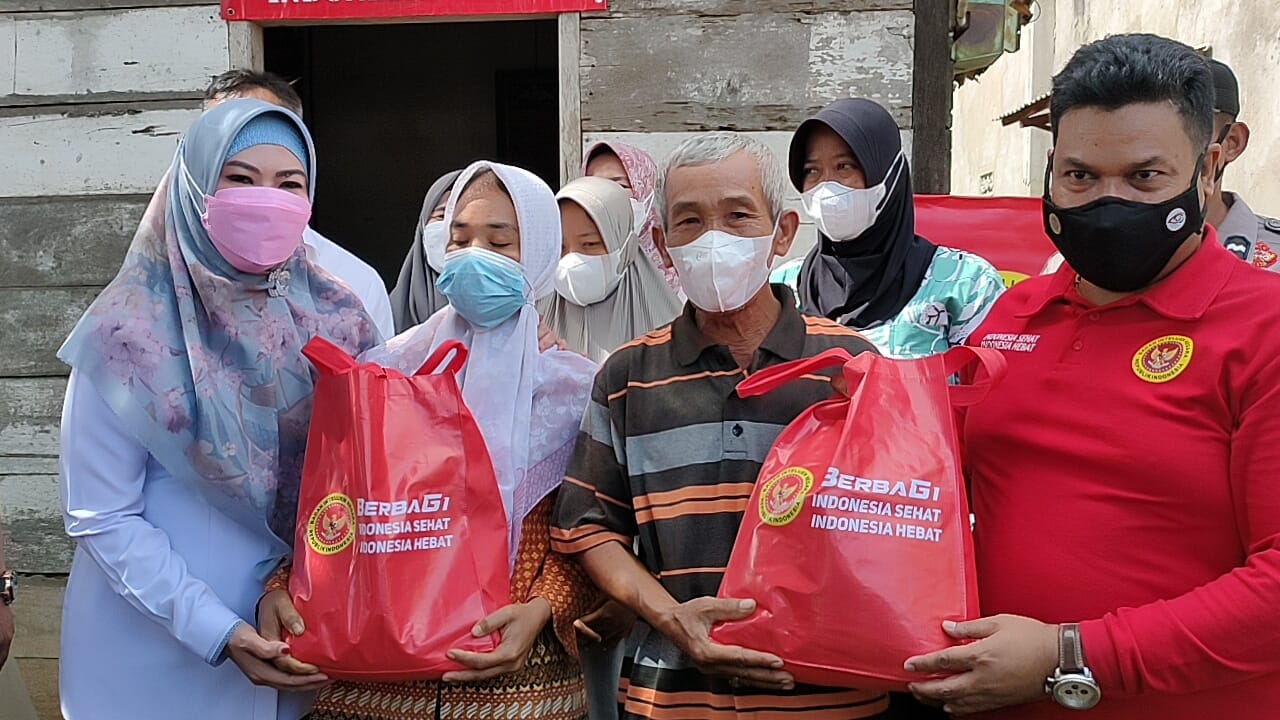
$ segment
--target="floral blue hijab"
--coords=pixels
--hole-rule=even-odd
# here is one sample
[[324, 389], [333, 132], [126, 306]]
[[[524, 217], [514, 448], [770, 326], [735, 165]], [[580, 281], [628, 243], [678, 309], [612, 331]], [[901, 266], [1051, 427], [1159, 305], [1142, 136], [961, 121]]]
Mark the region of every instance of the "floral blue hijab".
[[315, 193], [315, 154], [309, 133], [296, 115], [262, 101], [243, 99], [223, 102], [199, 118], [181, 141], [173, 163], [153, 196], [119, 272], [83, 316], [59, 352], [59, 357], [93, 385], [130, 431], [173, 476], [188, 483], [226, 513], [253, 528], [271, 529], [281, 540], [291, 542], [313, 392], [313, 375], [300, 349], [313, 335], [327, 338], [354, 355], [377, 343], [377, 330], [358, 299], [345, 285], [306, 259], [302, 246], [286, 264], [266, 277], [242, 273], [225, 261], [213, 246], [200, 219], [204, 199], [217, 186], [226, 154], [240, 130], [255, 116], [276, 112], [296, 125], [308, 148], [308, 187]]

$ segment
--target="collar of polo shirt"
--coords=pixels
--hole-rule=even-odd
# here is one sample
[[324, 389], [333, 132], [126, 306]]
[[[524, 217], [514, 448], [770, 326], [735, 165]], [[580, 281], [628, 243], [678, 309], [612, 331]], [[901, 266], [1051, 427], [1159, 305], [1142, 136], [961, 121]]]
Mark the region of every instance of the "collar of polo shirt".
[[[1231, 255], [1219, 243], [1216, 232], [1212, 226], [1206, 226], [1200, 248], [1170, 275], [1141, 292], [1113, 303], [1114, 307], [1140, 302], [1166, 318], [1182, 320], [1195, 320], [1201, 317], [1227, 282], [1233, 266], [1218, 261], [1217, 254], [1224, 253]], [[1044, 287], [1043, 293], [1013, 315], [1017, 317], [1028, 317], [1039, 313], [1049, 304], [1058, 300], [1084, 305], [1089, 305], [1075, 290], [1076, 273], [1064, 264]]]
[[[803, 352], [806, 334], [805, 323], [797, 308], [795, 298], [791, 290], [784, 285], [774, 284], [770, 288], [782, 306], [778, 320], [760, 345], [761, 349], [767, 350], [785, 361], [798, 359]], [[691, 366], [696, 363], [704, 351], [718, 343], [706, 336], [697, 325], [694, 306], [687, 302], [684, 311], [673, 321], [673, 355], [677, 362], [684, 366]]]

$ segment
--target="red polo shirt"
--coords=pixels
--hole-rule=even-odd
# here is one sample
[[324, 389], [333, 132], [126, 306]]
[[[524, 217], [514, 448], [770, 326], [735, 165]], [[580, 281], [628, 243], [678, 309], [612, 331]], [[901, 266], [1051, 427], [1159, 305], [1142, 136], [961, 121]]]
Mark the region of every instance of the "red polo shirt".
[[1048, 702], [1005, 711], [998, 717], [1193, 720], [1280, 717], [1280, 276], [1250, 267], [1226, 251], [1209, 228], [1200, 249], [1172, 275], [1137, 296], [1098, 308], [1078, 296], [1070, 268], [1017, 285], [1002, 297], [969, 342], [1003, 350], [1009, 364], [1008, 378], [965, 418], [964, 448], [972, 485], [982, 613], [1015, 613], [1052, 623], [1081, 622], [1084, 651], [1104, 695], [1098, 708], [1082, 716]]

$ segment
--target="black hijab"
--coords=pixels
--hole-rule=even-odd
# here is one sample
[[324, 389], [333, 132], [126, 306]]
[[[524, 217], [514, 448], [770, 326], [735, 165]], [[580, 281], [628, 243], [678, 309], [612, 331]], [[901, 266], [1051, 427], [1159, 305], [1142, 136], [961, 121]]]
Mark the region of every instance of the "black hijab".
[[423, 242], [424, 230], [432, 213], [446, 193], [451, 190], [461, 171], [453, 171], [439, 178], [430, 188], [426, 194], [412, 245], [400, 271], [397, 283], [390, 296], [397, 334], [420, 324], [441, 308], [447, 306], [448, 302], [435, 286], [439, 274], [429, 266]]
[[[856, 239], [838, 243], [823, 235], [804, 261], [798, 283], [803, 312], [823, 316], [854, 328], [868, 328], [895, 317], [918, 290], [938, 248], [914, 232], [913, 194], [908, 164], [888, 192], [883, 209], [875, 223]], [[844, 140], [861, 166], [868, 186], [882, 184], [902, 149], [899, 130], [891, 115], [881, 105], [866, 99], [840, 99], [801, 124], [790, 143], [789, 172], [796, 189], [802, 190], [808, 140], [818, 125], [826, 125]]]

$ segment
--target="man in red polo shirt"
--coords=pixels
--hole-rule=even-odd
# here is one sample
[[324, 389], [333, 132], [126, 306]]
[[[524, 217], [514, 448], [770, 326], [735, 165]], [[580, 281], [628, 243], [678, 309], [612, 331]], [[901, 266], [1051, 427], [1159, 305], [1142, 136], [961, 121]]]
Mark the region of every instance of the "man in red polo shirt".
[[1071, 266], [1016, 286], [1002, 297], [969, 342], [1005, 351], [1009, 376], [965, 420], [963, 439], [977, 522], [975, 533], [983, 619], [946, 626], [950, 635], [970, 643], [907, 661], [907, 669], [948, 676], [915, 683], [913, 691], [959, 715], [994, 710], [993, 717], [1062, 718], [1081, 708], [1097, 719], [1207, 720], [1280, 717], [1280, 355], [1280, 278], [1240, 262], [1218, 243], [1202, 212], [1221, 154], [1212, 139], [1213, 81], [1204, 61], [1183, 44], [1145, 34], [1109, 37], [1080, 49], [1054, 81], [1051, 113], [1055, 135], [1044, 207], [1046, 229]]

